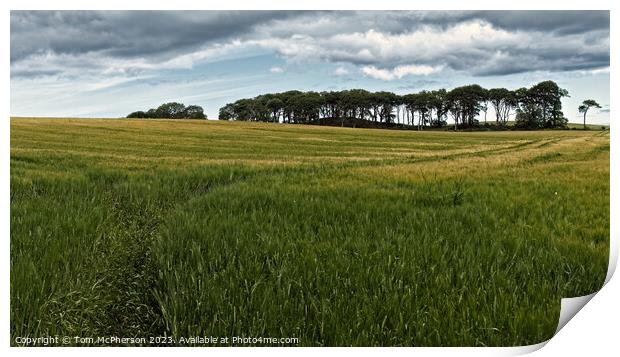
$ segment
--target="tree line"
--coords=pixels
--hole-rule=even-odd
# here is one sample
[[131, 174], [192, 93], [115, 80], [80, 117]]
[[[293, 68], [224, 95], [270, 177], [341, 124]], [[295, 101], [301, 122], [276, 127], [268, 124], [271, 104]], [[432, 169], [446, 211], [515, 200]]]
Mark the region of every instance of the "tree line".
[[556, 128], [566, 126], [568, 121], [562, 112], [561, 98], [568, 96], [568, 91], [559, 87], [554, 81], [544, 81], [527, 88], [521, 88], [514, 90], [499, 88], [486, 89], [476, 84], [458, 87], [449, 91], [443, 89], [400, 95], [385, 91], [371, 92], [361, 89], [355, 89], [339, 91], [305, 92], [295, 90], [279, 93], [264, 94], [253, 98], [240, 99], [219, 109], [219, 120], [258, 121], [288, 123], [320, 123], [326, 119], [343, 123], [345, 119], [363, 120], [386, 124], [394, 124], [415, 127], [419, 130], [428, 127], [442, 127], [448, 125], [448, 118], [453, 120], [454, 129], [479, 126], [482, 114], [486, 123], [488, 108], [494, 108], [496, 126], [505, 127], [512, 115], [515, 119], [515, 126], [523, 128]]
[[136, 111], [129, 114], [126, 118], [155, 118], [178, 119], [207, 119], [203, 109], [201, 106], [193, 105], [185, 106], [184, 104], [176, 102], [171, 102], [169, 103], [165, 103], [154, 109], [150, 109], [146, 111]]

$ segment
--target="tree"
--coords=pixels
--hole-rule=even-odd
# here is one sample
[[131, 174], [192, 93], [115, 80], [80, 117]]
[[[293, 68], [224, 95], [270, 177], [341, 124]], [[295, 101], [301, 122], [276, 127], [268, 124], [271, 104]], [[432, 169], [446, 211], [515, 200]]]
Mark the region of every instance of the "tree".
[[392, 113], [397, 103], [398, 98], [395, 94], [390, 92], [383, 91], [375, 93], [371, 97], [374, 103], [375, 116], [376, 118], [377, 113], [380, 121], [387, 123], [392, 123], [394, 116]]
[[182, 118], [185, 108], [183, 104], [176, 102], [172, 102], [168, 103], [165, 103], [159, 106], [156, 110], [156, 114], [158, 118], [164, 118], [177, 119]]
[[562, 112], [561, 98], [568, 96], [568, 91], [559, 87], [554, 81], [545, 81], [537, 84], [528, 89], [520, 89], [516, 91], [518, 100], [517, 117], [517, 126], [521, 127], [536, 128], [541, 128], [545, 127], [549, 128], [562, 127], [566, 125], [567, 121]]
[[419, 113], [418, 122], [418, 130], [422, 130], [423, 128], [429, 120], [428, 118], [431, 114], [432, 108], [432, 103], [433, 97], [431, 93], [427, 91], [422, 91], [413, 97], [412, 107]]
[[435, 112], [436, 116], [436, 120], [431, 120], [431, 125], [437, 127], [443, 127], [446, 123], [446, 116], [448, 112], [448, 104], [446, 98], [447, 93], [445, 89], [438, 90], [430, 91], [430, 106]]
[[580, 113], [583, 113], [583, 121], [584, 131], [586, 128], [586, 115], [589, 109], [593, 107], [596, 108], [601, 108], [601, 107], [595, 100], [589, 99], [588, 100], [584, 100], [582, 104], [578, 108]]
[[282, 110], [284, 106], [284, 102], [279, 98], [276, 96], [267, 101], [266, 104], [267, 108], [270, 110], [272, 117], [272, 121], [275, 122], [279, 122], [279, 120]]
[[293, 123], [291, 120], [294, 120], [294, 101], [293, 97], [297, 95], [302, 93], [301, 91], [291, 90], [278, 95], [280, 99], [285, 103], [282, 109], [283, 122]]
[[144, 117], [149, 118], [158, 118], [156, 109], [150, 108], [145, 114], [146, 116]]
[[130, 118], [156, 118], [179, 119], [187, 118], [188, 119], [205, 119], [207, 118], [202, 107], [195, 105], [190, 105], [186, 107], [183, 103], [171, 102], [169, 103], [165, 103], [154, 109], [150, 109], [146, 112], [138, 111], [130, 113], [127, 117]]
[[414, 114], [418, 109], [418, 94], [413, 93], [402, 96], [402, 101], [404, 105], [407, 120], [406, 121], [407, 125], [414, 125]]
[[137, 112], [133, 112], [128, 115], [127, 114], [127, 118], [147, 118], [146, 113], [143, 111], [135, 111]]
[[477, 120], [475, 118], [483, 108], [482, 102], [486, 100], [486, 90], [478, 85], [469, 85], [455, 88], [449, 92], [446, 97], [449, 104], [450, 111], [455, 121], [455, 130], [457, 129], [459, 120], [466, 126], [473, 126], [477, 124]]
[[520, 128], [528, 128], [532, 129], [541, 127], [540, 120], [543, 116], [543, 112], [540, 107], [530, 102], [525, 102], [527, 103], [522, 104], [518, 111], [516, 119], [516, 126]]
[[255, 121], [256, 119], [254, 107], [254, 101], [251, 99], [242, 99], [235, 102], [233, 107], [235, 112], [235, 120], [246, 121]]
[[202, 107], [195, 105], [188, 105], [184, 110], [182, 114], [182, 117], [188, 119], [207, 119], [207, 118]]
[[235, 108], [233, 103], [228, 103], [230, 104], [227, 104], [223, 107], [219, 109], [218, 121], [219, 120], [233, 120], [237, 119], [236, 114]]
[[481, 109], [484, 113], [484, 122], [486, 126], [487, 121], [487, 117], [489, 98], [489, 92], [488, 90], [483, 88], [481, 104], [480, 107]]
[[496, 123], [501, 126], [505, 126], [507, 123], [511, 109], [515, 108], [517, 105], [516, 97], [515, 93], [505, 88], [493, 88], [488, 90], [488, 99], [492, 106], [496, 114]]

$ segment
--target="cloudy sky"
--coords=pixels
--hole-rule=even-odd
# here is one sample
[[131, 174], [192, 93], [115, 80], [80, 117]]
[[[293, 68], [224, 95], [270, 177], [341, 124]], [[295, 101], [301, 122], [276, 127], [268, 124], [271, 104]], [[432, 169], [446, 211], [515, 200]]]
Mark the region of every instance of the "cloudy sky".
[[145, 110], [167, 101], [175, 101], [203, 106], [209, 118], [216, 118], [219, 107], [231, 101], [264, 93], [291, 90], [337, 90], [355, 88], [392, 91], [400, 94], [477, 83], [487, 88], [498, 87], [517, 88], [550, 79], [569, 91], [571, 97], [564, 100], [564, 112], [571, 122], [579, 122], [578, 103], [591, 97], [604, 106], [601, 110], [593, 110], [588, 120], [594, 123], [609, 123], [609, 11], [331, 11], [325, 12], [303, 11], [80, 11], [11, 11], [11, 115], [19, 116], [119, 117], [135, 110]]

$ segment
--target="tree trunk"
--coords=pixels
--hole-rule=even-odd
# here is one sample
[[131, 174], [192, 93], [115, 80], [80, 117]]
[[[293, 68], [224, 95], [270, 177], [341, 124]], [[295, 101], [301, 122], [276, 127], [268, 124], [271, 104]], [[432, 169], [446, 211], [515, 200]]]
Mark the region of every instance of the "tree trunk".
[[426, 115], [424, 114], [422, 114], [420, 126], [420, 130], [422, 131], [426, 121]]
[[587, 111], [588, 110], [584, 111], [584, 116], [583, 125], [585, 131], [586, 129], [586, 117]]

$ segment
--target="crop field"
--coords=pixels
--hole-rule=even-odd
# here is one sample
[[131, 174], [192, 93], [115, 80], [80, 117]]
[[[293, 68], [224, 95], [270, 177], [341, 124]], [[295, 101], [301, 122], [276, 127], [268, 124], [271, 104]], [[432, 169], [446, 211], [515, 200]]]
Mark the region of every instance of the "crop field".
[[557, 327], [561, 298], [589, 294], [601, 288], [607, 271], [609, 249], [610, 141], [608, 131], [456, 132], [419, 132], [255, 123], [178, 120], [46, 119], [12, 118], [11, 123], [11, 204], [10, 329], [13, 342], [15, 336], [61, 336], [182, 337], [205, 336], [296, 337], [300, 346], [505, 346], [535, 344], [551, 337]]

